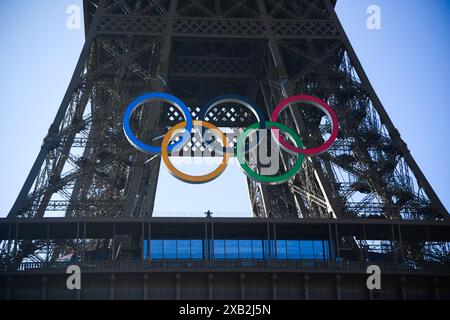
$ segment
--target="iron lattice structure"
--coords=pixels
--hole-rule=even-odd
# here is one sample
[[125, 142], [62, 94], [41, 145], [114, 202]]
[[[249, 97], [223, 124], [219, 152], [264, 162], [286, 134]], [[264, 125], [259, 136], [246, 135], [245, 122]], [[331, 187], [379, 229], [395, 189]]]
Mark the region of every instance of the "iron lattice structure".
[[[292, 182], [279, 186], [267, 186], [248, 180], [249, 193], [254, 216], [260, 218], [346, 219], [368, 218], [439, 221], [448, 220], [448, 213], [418, 166], [373, 89], [334, 11], [335, 1], [325, 0], [157, 0], [85, 0], [86, 41], [69, 87], [28, 177], [8, 217], [13, 218], [43, 218], [55, 211], [64, 212], [66, 217], [152, 217], [160, 161], [159, 156], [148, 163], [148, 156], [135, 150], [126, 140], [122, 128], [124, 108], [137, 96], [150, 91], [166, 91], [187, 102], [195, 119], [202, 104], [215, 96], [227, 93], [239, 94], [251, 98], [269, 114], [283, 98], [300, 93], [311, 94], [326, 100], [339, 116], [340, 134], [333, 148], [318, 157], [309, 159]], [[320, 145], [330, 128], [323, 114], [293, 108], [279, 120], [298, 130], [306, 146]], [[2, 264], [19, 263], [25, 259], [38, 260], [55, 258], [65, 245], [54, 242], [52, 250], [48, 250], [48, 243], [25, 240], [21, 242], [3, 242]], [[168, 126], [181, 120], [179, 114], [174, 111], [155, 113], [146, 108], [138, 112], [133, 124], [142, 136], [157, 136]], [[223, 105], [212, 110], [207, 119], [220, 127], [230, 127], [238, 130], [255, 121], [246, 109], [234, 105]], [[322, 138], [311, 138], [309, 132], [322, 132]], [[9, 254], [12, 246], [18, 246], [13, 261]], [[53, 255], [43, 259], [42, 247]]]

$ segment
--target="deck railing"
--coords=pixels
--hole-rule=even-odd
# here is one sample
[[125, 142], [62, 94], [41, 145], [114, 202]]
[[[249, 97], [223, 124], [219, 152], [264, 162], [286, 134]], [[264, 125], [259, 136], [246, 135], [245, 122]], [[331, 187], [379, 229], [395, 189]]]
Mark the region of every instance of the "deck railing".
[[415, 273], [450, 274], [450, 264], [430, 263], [416, 263], [413, 265], [399, 264], [394, 262], [350, 262], [328, 261], [314, 261], [304, 260], [300, 261], [284, 260], [163, 260], [141, 261], [125, 260], [123, 261], [94, 261], [74, 262], [70, 263], [66, 262], [24, 262], [17, 268], [10, 267], [1, 269], [0, 273], [11, 272], [25, 272], [54, 273], [65, 272], [69, 265], [76, 265], [80, 266], [81, 270], [87, 272], [149, 272], [202, 272], [206, 271], [217, 272], [293, 272], [336, 272], [365, 273], [369, 265], [375, 265], [379, 266], [382, 272], [395, 273]]

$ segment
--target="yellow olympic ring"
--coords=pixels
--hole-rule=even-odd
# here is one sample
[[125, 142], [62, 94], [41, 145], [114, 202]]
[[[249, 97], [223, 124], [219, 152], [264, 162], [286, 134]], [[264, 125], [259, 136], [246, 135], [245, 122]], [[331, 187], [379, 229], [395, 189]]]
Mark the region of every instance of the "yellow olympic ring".
[[[186, 122], [181, 122], [171, 128], [164, 137], [161, 146], [161, 155], [164, 162], [171, 174], [178, 179], [182, 181], [197, 184], [206, 183], [211, 181], [219, 177], [223, 173], [226, 168], [228, 164], [229, 158], [229, 153], [224, 152], [222, 156], [223, 158], [222, 162], [217, 169], [210, 173], [205, 175], [197, 176], [189, 175], [182, 172], [175, 168], [175, 167], [171, 162], [169, 158], [168, 146], [176, 130], [183, 129], [186, 127]], [[204, 121], [193, 121], [194, 126], [199, 126], [207, 128], [213, 130], [223, 142], [225, 148], [229, 147], [228, 146], [228, 142], [225, 135], [219, 128], [212, 124], [208, 122]]]

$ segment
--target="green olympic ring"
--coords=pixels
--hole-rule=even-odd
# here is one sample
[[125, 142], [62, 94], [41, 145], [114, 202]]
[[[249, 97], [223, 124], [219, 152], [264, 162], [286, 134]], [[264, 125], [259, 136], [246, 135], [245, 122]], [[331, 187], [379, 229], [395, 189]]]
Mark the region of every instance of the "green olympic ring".
[[[245, 144], [245, 140], [250, 133], [259, 129], [261, 124], [262, 123], [255, 123], [245, 129], [243, 133], [239, 137], [237, 144], [236, 154], [239, 165], [245, 174], [250, 178], [258, 182], [271, 185], [277, 185], [282, 184], [288, 181], [297, 174], [303, 164], [304, 158], [304, 154], [297, 154], [297, 159], [293, 167], [285, 173], [279, 176], [267, 176], [261, 175], [252, 170], [246, 162], [242, 150]], [[287, 126], [277, 122], [268, 121], [264, 123], [266, 128], [272, 128], [274, 127], [284, 131], [294, 140], [297, 148], [304, 148], [301, 139], [295, 131]]]

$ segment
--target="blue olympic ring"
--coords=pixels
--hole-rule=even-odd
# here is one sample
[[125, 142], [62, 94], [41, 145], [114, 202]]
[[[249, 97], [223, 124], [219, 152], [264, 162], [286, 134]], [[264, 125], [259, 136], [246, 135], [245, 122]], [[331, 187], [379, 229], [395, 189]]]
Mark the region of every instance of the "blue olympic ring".
[[138, 107], [143, 104], [152, 101], [163, 101], [172, 105], [176, 108], [183, 114], [186, 121], [186, 127], [185, 132], [180, 140], [168, 146], [168, 151], [169, 153], [176, 147], [181, 144], [180, 148], [190, 141], [193, 124], [193, 120], [190, 112], [187, 106], [179, 99], [169, 94], [155, 92], [153, 93], [148, 93], [138, 97], [129, 104], [124, 114], [124, 118], [123, 127], [125, 135], [128, 140], [134, 147], [142, 152], [152, 154], [157, 153], [161, 153], [161, 147], [157, 147], [145, 144], [136, 137], [131, 130], [130, 121], [133, 114]]

